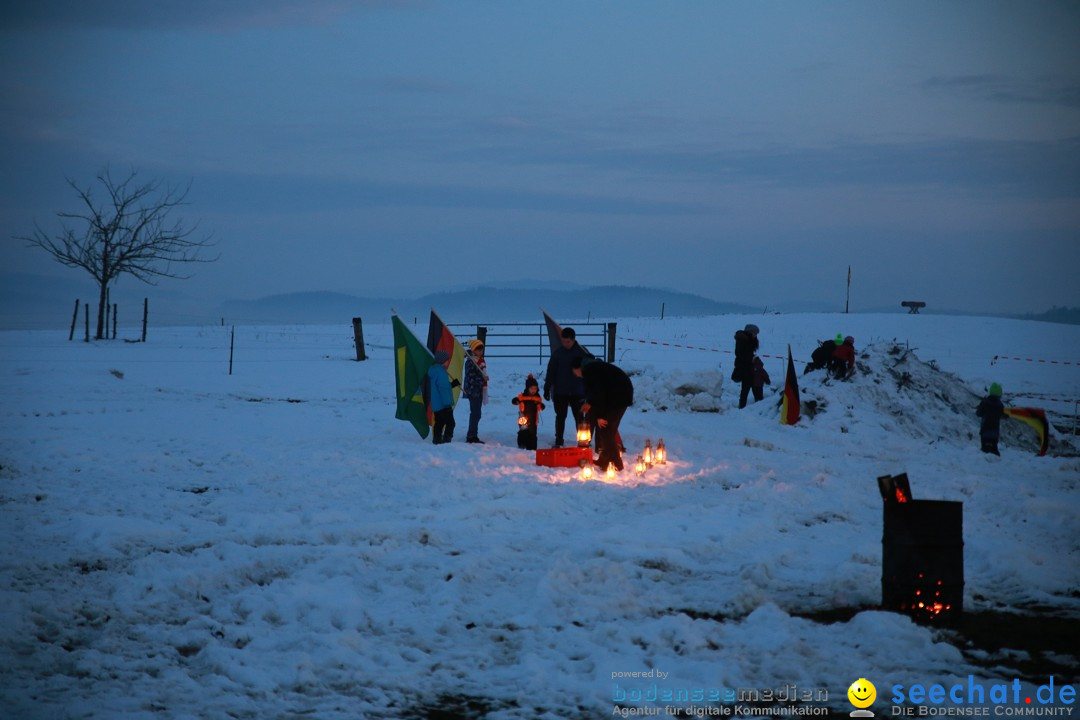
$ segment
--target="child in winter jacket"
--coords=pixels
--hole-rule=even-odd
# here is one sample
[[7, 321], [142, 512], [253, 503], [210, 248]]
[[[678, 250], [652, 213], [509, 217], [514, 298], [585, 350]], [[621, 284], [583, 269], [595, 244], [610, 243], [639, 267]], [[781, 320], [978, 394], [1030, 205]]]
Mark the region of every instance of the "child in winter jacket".
[[462, 396], [468, 399], [470, 407], [470, 414], [466, 442], [483, 444], [478, 435], [478, 427], [482, 412], [482, 407], [487, 401], [487, 393], [488, 377], [486, 371], [486, 362], [484, 357], [485, 345], [478, 339], [468, 340], [469, 354], [465, 364], [463, 389]]
[[424, 389], [425, 399], [429, 402], [433, 417], [433, 444], [451, 443], [455, 426], [452, 389], [459, 384], [457, 380], [451, 380], [447, 368], [451, 356], [444, 350], [440, 350], [433, 355], [435, 362], [429, 368]]
[[763, 397], [763, 389], [765, 385], [771, 385], [771, 380], [766, 370], [763, 362], [759, 357], [755, 355], [752, 362], [753, 373], [752, 378], [752, 389], [756, 401], [760, 401]]
[[999, 456], [998, 443], [1000, 435], [1000, 422], [1005, 413], [1003, 404], [1001, 399], [1002, 389], [998, 383], [992, 383], [989, 389], [988, 394], [980, 403], [975, 414], [982, 419], [980, 430], [981, 449], [985, 453], [992, 453]]
[[847, 378], [854, 372], [855, 366], [855, 357], [854, 338], [851, 336], [845, 336], [836, 346], [829, 364], [829, 368], [834, 377], [841, 379]]
[[545, 406], [540, 395], [538, 382], [534, 376], [530, 374], [526, 380], [525, 391], [513, 398], [512, 402], [519, 406], [517, 443], [519, 448], [533, 450], [537, 449], [537, 429], [540, 412]]

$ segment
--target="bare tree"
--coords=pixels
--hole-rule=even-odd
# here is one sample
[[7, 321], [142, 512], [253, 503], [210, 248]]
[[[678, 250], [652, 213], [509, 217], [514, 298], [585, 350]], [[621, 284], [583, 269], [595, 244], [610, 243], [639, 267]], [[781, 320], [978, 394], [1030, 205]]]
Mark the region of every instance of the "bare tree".
[[31, 246], [43, 249], [65, 266], [82, 268], [94, 277], [100, 289], [96, 339], [104, 338], [109, 284], [123, 274], [129, 274], [153, 286], [159, 278], [188, 278], [173, 270], [176, 265], [217, 260], [200, 257], [200, 252], [213, 245], [208, 237], [194, 238], [198, 223], [189, 227], [170, 217], [173, 211], [184, 204], [190, 185], [182, 189], [158, 181], [138, 182], [134, 169], [120, 182], [114, 180], [106, 167], [97, 176], [97, 181], [105, 197], [99, 201], [93, 194], [94, 185], [82, 189], [70, 177], [67, 182], [77, 194], [84, 208], [78, 212], [57, 212], [62, 227], [58, 235], [50, 236], [38, 226], [32, 236], [20, 238]]

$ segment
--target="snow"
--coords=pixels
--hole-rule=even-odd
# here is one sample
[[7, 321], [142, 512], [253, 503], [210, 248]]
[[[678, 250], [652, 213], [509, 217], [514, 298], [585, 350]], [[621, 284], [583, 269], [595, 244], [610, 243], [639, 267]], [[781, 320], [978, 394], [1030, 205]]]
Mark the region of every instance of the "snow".
[[[622, 425], [630, 455], [663, 436], [672, 462], [613, 482], [581, 482], [574, 470], [542, 468], [515, 445], [516, 411], [509, 401], [539, 361], [490, 356], [491, 398], [480, 427], [485, 446], [462, 443], [468, 407], [458, 408], [456, 442], [436, 447], [421, 441], [409, 424], [394, 420], [391, 326], [364, 319], [370, 360], [354, 362], [351, 327], [237, 327], [233, 375], [228, 375], [229, 327], [151, 328], [147, 344], [70, 342], [54, 331], [0, 333], [0, 539], [0, 703], [11, 717], [423, 717], [427, 708], [471, 703], [486, 717], [608, 717], [616, 690], [645, 684], [613, 674], [660, 669], [664, 688], [828, 688], [831, 708], [847, 713], [846, 687], [860, 677], [875, 681], [883, 709], [892, 683], [1010, 682], [1019, 672], [997, 655], [982, 663], [953, 635], [880, 610], [881, 506], [876, 477], [907, 471], [916, 498], [964, 501], [965, 608], [1075, 616], [1080, 612], [1077, 519], [1080, 457], [1058, 432], [1048, 457], [1036, 457], [1028, 430], [1012, 428], [998, 458], [979, 453], [974, 405], [992, 380], [1003, 384], [1007, 403], [1045, 407], [1059, 423], [1071, 422], [1080, 382], [1080, 327], [1000, 319], [893, 315], [729, 315], [716, 318], [618, 319], [618, 363], [633, 375], [638, 399]], [[758, 325], [772, 381], [764, 401], [739, 411], [730, 381], [732, 333], [750, 320]], [[816, 339], [854, 334], [863, 370], [849, 383], [800, 374]], [[803, 399], [817, 402], [818, 412], [792, 427], [779, 426], [776, 402], [789, 342], [797, 362]], [[850, 621], [823, 622], [815, 614], [850, 608]], [[992, 359], [1003, 355], [1073, 362], [1069, 365]], [[541, 442], [551, 442], [554, 417], [543, 412]], [[706, 347], [719, 352], [646, 344], [640, 340]], [[1048, 679], [1023, 677], [1026, 692]], [[1076, 671], [1075, 656], [1056, 661]]]

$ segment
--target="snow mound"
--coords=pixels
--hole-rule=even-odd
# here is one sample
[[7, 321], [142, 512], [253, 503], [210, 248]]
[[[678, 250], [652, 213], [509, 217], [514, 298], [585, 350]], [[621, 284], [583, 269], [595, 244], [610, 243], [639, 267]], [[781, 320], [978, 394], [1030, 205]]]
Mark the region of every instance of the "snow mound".
[[635, 388], [635, 410], [719, 413], [723, 411], [721, 399], [724, 382], [723, 374], [718, 370], [711, 369], [687, 371], [677, 369], [659, 373], [652, 365], [628, 371]]
[[[911, 350], [895, 342], [879, 342], [866, 347], [858, 356], [856, 373], [848, 379], [840, 380], [830, 377], [824, 370], [813, 371], [799, 378], [802, 415], [814, 425], [837, 425], [840, 432], [848, 433], [854, 424], [877, 423], [889, 433], [916, 440], [965, 447], [978, 444], [979, 421], [974, 411], [983, 397], [958, 375], [941, 370], [934, 361], [924, 362]], [[1001, 447], [1038, 453], [1039, 442], [1034, 430], [1025, 424], [1004, 419], [1001, 426]], [[1048, 454], [1069, 457], [1080, 454], [1068, 441], [1051, 435]]]

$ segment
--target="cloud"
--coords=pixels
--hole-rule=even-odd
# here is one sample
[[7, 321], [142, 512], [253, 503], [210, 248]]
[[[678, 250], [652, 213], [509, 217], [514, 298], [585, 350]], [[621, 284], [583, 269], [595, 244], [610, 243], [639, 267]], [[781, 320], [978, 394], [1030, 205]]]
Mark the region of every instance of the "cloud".
[[359, 5], [389, 5], [389, 1], [372, 0], [362, 3], [339, 0], [227, 0], [54, 0], [47, 2], [36, 0], [8, 0], [0, 5], [0, 25], [4, 30], [23, 29], [94, 28], [159, 30], [193, 29], [230, 30], [255, 27], [272, 27], [303, 24], [325, 24], [355, 9]]
[[929, 92], [943, 92], [967, 98], [973, 98], [1005, 104], [1036, 104], [1055, 105], [1070, 108], [1080, 108], [1080, 84], [1059, 79], [1045, 77], [1028, 80], [995, 74], [975, 74], [971, 75], [942, 75], [931, 77], [922, 83], [923, 89]]

